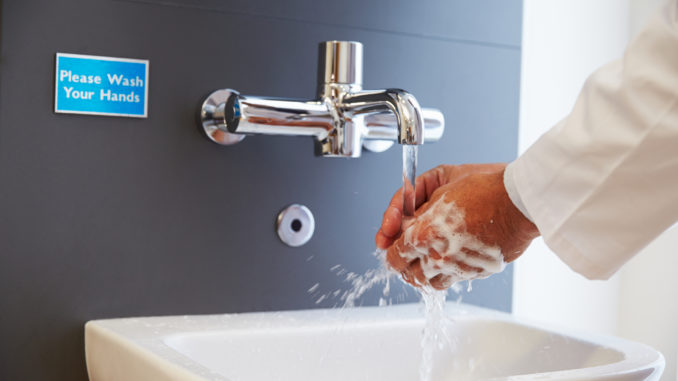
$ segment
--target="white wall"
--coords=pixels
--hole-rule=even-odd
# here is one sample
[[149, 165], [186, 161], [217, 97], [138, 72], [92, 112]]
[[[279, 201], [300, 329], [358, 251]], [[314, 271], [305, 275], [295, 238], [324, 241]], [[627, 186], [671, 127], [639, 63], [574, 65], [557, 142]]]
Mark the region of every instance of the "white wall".
[[[674, 273], [678, 267], [678, 226], [674, 226], [639, 254], [608, 282], [589, 281], [570, 270], [538, 239], [516, 263], [514, 281], [514, 313], [520, 316], [584, 330], [616, 335], [648, 344], [660, 350], [666, 357], [667, 365], [662, 381], [678, 381], [678, 276]], [[569, 112], [585, 79], [594, 69], [620, 56], [630, 37], [636, 33], [661, 0], [524, 0], [524, 6], [519, 149], [523, 151], [544, 132]]]
[[621, 272], [621, 280], [618, 328], [618, 335], [622, 337], [648, 344], [663, 353], [666, 359], [666, 368], [662, 381], [673, 381], [678, 380], [677, 362], [678, 358], [678, 277], [676, 273], [678, 266], [678, 227], [674, 227], [662, 235], [628, 263], [624, 267]]
[[[630, 261], [621, 271], [621, 285], [619, 297], [618, 324], [617, 334], [622, 337], [648, 344], [662, 352], [666, 358], [666, 368], [662, 381], [678, 380], [678, 277], [675, 272], [678, 267], [678, 226], [674, 226], [666, 232]], [[656, 10], [662, 0], [630, 0], [630, 31], [632, 36], [636, 34], [650, 15]]]

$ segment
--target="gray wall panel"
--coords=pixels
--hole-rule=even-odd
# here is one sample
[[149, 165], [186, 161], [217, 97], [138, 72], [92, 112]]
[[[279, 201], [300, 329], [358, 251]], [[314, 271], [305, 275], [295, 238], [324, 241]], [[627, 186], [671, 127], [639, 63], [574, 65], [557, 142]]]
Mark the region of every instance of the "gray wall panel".
[[233, 15], [262, 17], [274, 20], [297, 22], [318, 25], [337, 26], [366, 31], [392, 33], [443, 40], [472, 42], [487, 45], [504, 45], [518, 48], [520, 44], [520, 28], [516, 28], [516, 20], [520, 20], [522, 8], [515, 1], [493, 0], [485, 0], [481, 2], [438, 0], [412, 1], [402, 0], [346, 0], [342, 1], [288, 0], [283, 1], [217, 0], [117, 0], [143, 4], [152, 4], [169, 7], [205, 10]]
[[[332, 300], [317, 304], [305, 291], [317, 282], [324, 292], [347, 286], [328, 269], [337, 264], [357, 273], [376, 266], [373, 238], [386, 202], [399, 185], [400, 153], [397, 146], [382, 154], [366, 153], [359, 160], [315, 158], [310, 139], [282, 137], [249, 137], [235, 147], [221, 148], [204, 138], [196, 127], [196, 110], [203, 97], [216, 88], [232, 87], [246, 94], [309, 98], [316, 93], [317, 42], [328, 39], [357, 39], [365, 44], [365, 88], [400, 87], [413, 91], [423, 106], [441, 108], [447, 118], [447, 130], [442, 142], [421, 148], [421, 170], [443, 163], [509, 161], [516, 155], [520, 58], [519, 44], [521, 3], [517, 1], [438, 1], [415, 13], [417, 24], [405, 25], [394, 22], [416, 11], [407, 6], [391, 7], [387, 20], [370, 28], [344, 22], [307, 22], [312, 12], [291, 20], [273, 1], [230, 2], [182, 1], [181, 5], [99, 0], [2, 1], [0, 76], [0, 336], [0, 380], [85, 380], [82, 326], [88, 319], [145, 315], [216, 313], [325, 307], [334, 305]], [[150, 59], [149, 118], [145, 120], [52, 114], [54, 52], [60, 52]], [[316, 234], [306, 246], [292, 250], [279, 242], [272, 226], [277, 212], [292, 201], [309, 205], [316, 217]], [[463, 301], [509, 311], [511, 300], [511, 268], [504, 273], [474, 284], [473, 293], [463, 295]], [[382, 21], [381, 4], [377, 2], [363, 5], [363, 11]], [[401, 285], [392, 292], [410, 302], [417, 297]], [[223, 11], [224, 4], [248, 9]], [[375, 304], [377, 295], [372, 293], [364, 303]], [[503, 15], [485, 12], [487, 8], [505, 11]], [[335, 2], [313, 2], [330, 6]]]

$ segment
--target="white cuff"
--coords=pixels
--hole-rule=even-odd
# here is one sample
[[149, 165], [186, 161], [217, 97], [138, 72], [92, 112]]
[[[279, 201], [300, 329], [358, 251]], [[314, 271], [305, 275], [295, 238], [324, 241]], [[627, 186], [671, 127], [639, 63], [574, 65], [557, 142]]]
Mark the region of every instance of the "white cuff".
[[503, 181], [507, 193], [509, 197], [518, 210], [519, 209], [525, 217], [534, 223], [534, 221], [527, 210], [519, 194], [514, 181], [512, 166], [513, 162], [505, 168]]

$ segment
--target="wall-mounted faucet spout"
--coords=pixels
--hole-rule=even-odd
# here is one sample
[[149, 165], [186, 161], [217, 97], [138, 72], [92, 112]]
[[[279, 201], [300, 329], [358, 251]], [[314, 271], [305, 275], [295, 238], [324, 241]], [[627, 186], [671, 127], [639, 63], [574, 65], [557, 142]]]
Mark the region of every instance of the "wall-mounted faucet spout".
[[202, 126], [209, 138], [218, 143], [226, 145], [237, 143], [247, 134], [312, 136], [319, 142], [320, 153], [324, 156], [359, 157], [365, 140], [383, 140], [414, 145], [439, 140], [444, 130], [444, 117], [438, 110], [421, 108], [414, 96], [404, 90], [396, 89], [362, 91], [362, 44], [355, 42], [329, 41], [320, 44], [319, 77], [319, 99], [310, 101], [289, 100], [240, 95], [237, 91], [229, 89], [215, 91], [204, 101], [201, 111]]
[[346, 94], [341, 100], [341, 106], [354, 115], [368, 114], [390, 112], [395, 116], [397, 128], [397, 139], [398, 143], [403, 144], [416, 145], [424, 143], [424, 122], [422, 110], [414, 96], [403, 90], [397, 89], [389, 89], [377, 91], [364, 91]]

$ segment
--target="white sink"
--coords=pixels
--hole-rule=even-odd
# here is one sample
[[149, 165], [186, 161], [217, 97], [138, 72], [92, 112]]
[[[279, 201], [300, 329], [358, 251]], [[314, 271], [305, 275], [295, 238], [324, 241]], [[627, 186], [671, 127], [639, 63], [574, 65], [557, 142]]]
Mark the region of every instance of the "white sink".
[[[323, 380], [418, 381], [421, 334], [424, 322], [418, 305], [402, 305], [389, 307], [193, 316], [131, 318], [89, 321], [85, 328], [87, 366], [91, 381], [213, 380], [253, 381], [274, 380]], [[615, 338], [573, 333], [520, 322], [510, 315], [464, 305], [448, 303], [446, 313], [451, 317], [447, 332], [452, 344], [435, 353], [433, 380], [474, 380], [497, 379], [524, 380], [658, 380], [664, 366], [662, 354], [647, 346]]]

